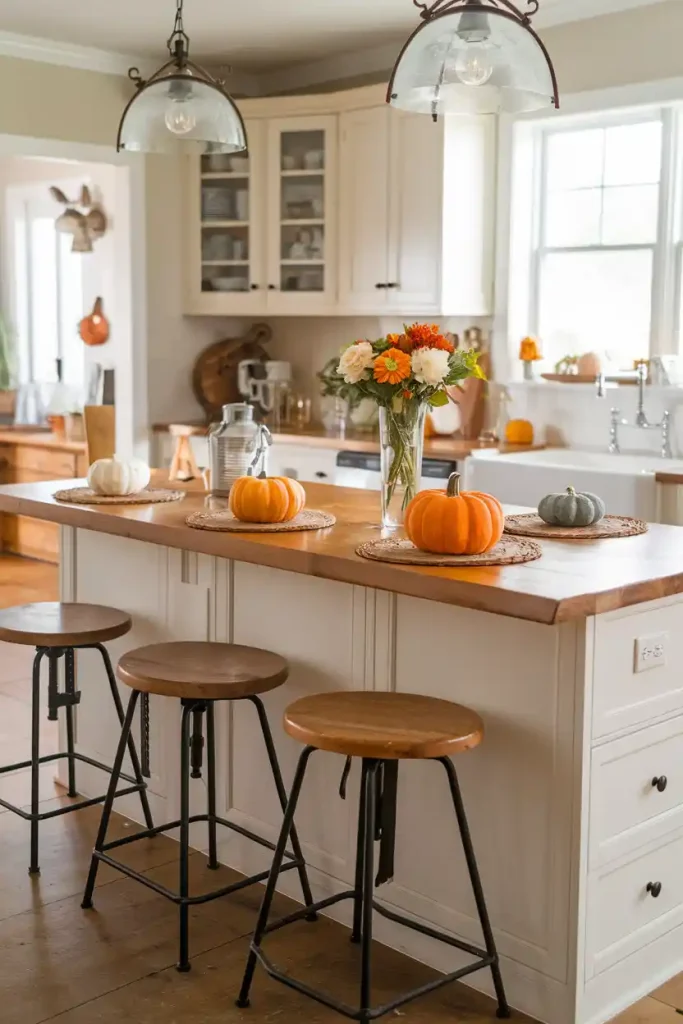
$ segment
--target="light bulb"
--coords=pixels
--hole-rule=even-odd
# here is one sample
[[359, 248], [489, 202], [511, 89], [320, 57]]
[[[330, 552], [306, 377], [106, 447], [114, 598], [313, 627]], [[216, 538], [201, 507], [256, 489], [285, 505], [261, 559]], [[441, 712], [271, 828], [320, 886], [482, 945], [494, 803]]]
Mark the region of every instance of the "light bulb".
[[460, 50], [454, 65], [454, 70], [457, 76], [462, 83], [469, 86], [481, 86], [488, 82], [494, 72], [494, 65], [489, 48], [476, 44], [471, 44]]
[[185, 99], [179, 100], [174, 99], [168, 104], [165, 115], [165, 122], [168, 129], [175, 135], [185, 135], [192, 131], [196, 125], [196, 118], [189, 103]]

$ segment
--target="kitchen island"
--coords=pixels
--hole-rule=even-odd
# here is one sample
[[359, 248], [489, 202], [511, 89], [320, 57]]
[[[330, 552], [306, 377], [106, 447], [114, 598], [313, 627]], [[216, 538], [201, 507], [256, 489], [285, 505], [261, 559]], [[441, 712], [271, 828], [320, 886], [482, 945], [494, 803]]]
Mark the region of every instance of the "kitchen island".
[[[683, 529], [656, 525], [643, 537], [587, 542], [543, 542], [543, 558], [525, 565], [462, 569], [427, 569], [367, 562], [354, 554], [357, 543], [378, 536], [379, 495], [321, 485], [307, 486], [308, 504], [335, 513], [338, 526], [326, 531], [292, 534], [226, 535], [188, 529], [184, 519], [206, 503], [196, 484], [179, 503], [149, 506], [70, 506], [54, 502], [55, 483], [0, 487], [0, 510], [60, 523], [62, 599], [112, 604], [132, 614], [134, 630], [111, 646], [115, 655], [138, 645], [169, 640], [220, 640], [271, 648], [291, 660], [289, 683], [266, 698], [285, 774], [290, 778], [300, 748], [277, 728], [285, 704], [302, 695], [330, 689], [367, 689], [422, 693], [466, 703], [482, 714], [487, 730], [483, 745], [457, 760], [511, 1005], [552, 1024], [604, 1022], [683, 969]], [[482, 938], [441, 773], [428, 763], [410, 763], [400, 769], [395, 878], [378, 893], [389, 904], [475, 943]], [[344, 803], [337, 796], [344, 758], [320, 753], [299, 804], [298, 824], [317, 899], [349, 886], [353, 876], [357, 806], [357, 765]], [[238, 704], [221, 708], [219, 719], [219, 813], [274, 839], [282, 816], [264, 762], [252, 708]], [[169, 821], [177, 812], [179, 768], [177, 702], [151, 699], [151, 789], [154, 815]], [[96, 759], [111, 759], [119, 728], [102, 688], [101, 702], [89, 690], [102, 684], [84, 652], [79, 661], [79, 684], [88, 691], [78, 716], [78, 749]], [[377, 938], [443, 970], [453, 970], [462, 955], [384, 920], [377, 922]], [[222, 836], [221, 860], [250, 874], [268, 865], [265, 855], [237, 835]], [[193, 812], [205, 809], [202, 781], [192, 790]], [[78, 785], [86, 793], [102, 783], [84, 771]], [[124, 799], [117, 808], [136, 816], [140, 808]], [[296, 885], [283, 875], [282, 888], [298, 897]], [[467, 980], [486, 988], [490, 981], [483, 973]], [[346, 921], [343, 904], [332, 909]]]

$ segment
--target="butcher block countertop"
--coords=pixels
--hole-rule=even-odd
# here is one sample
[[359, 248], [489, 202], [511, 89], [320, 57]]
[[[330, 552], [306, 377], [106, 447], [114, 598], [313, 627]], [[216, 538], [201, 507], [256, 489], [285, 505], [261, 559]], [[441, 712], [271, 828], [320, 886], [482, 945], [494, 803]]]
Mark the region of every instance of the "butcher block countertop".
[[34, 427], [14, 428], [6, 428], [0, 427], [0, 445], [18, 445], [76, 454], [84, 454], [86, 450], [86, 441], [71, 441], [59, 438], [49, 431], [41, 431]]
[[[357, 544], [379, 536], [379, 493], [317, 484], [306, 485], [309, 507], [327, 510], [337, 516], [337, 526], [324, 531], [274, 534], [224, 534], [191, 529], [184, 524], [189, 513], [205, 509], [206, 495], [198, 482], [191, 483], [182, 502], [144, 506], [76, 506], [56, 502], [52, 496], [57, 483], [22, 484], [0, 487], [0, 512], [16, 513], [76, 527], [310, 575], [547, 624], [580, 618], [683, 593], [683, 528], [655, 524], [646, 535], [629, 538], [574, 542], [544, 541], [542, 559], [521, 565], [459, 569], [402, 566], [365, 560], [355, 554]], [[168, 485], [165, 471], [154, 472], [153, 486]], [[59, 482], [60, 488], [84, 482]]]
[[[274, 444], [285, 444], [371, 454], [379, 453], [379, 443], [375, 434], [362, 431], [348, 430], [343, 437], [338, 434], [327, 433], [322, 427], [313, 427], [304, 431], [282, 431], [273, 433]], [[465, 440], [461, 438], [440, 436], [426, 439], [424, 445], [424, 458], [459, 460], [469, 456], [473, 451], [486, 450], [497, 450], [502, 454], [543, 449], [546, 445], [515, 445], [503, 443], [483, 444], [476, 440]], [[209, 429], [206, 423], [182, 424], [196, 436], [205, 436]], [[171, 426], [181, 424], [157, 423], [152, 428], [154, 433], [168, 433]]]

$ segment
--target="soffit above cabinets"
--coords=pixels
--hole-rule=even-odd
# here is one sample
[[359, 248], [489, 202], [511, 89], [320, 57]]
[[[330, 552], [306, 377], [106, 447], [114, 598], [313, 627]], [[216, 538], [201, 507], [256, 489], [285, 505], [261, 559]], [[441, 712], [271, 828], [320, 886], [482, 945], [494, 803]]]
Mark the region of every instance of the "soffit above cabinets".
[[[247, 4], [227, 3], [223, 0], [192, 0], [186, 8], [186, 23], [196, 59], [221, 64], [230, 61], [236, 69], [258, 73], [334, 55], [400, 41], [417, 23], [416, 11], [410, 0], [346, 0], [342, 3], [296, 0], [283, 5], [282, 0], [251, 0]], [[174, 6], [172, 0], [117, 0], [90, 0], [84, 4], [57, 4], [52, 0], [2, 0], [2, 29], [5, 34], [17, 33], [60, 43], [155, 59], [161, 56]], [[540, 10], [533, 23], [539, 27], [634, 8], [668, 0], [540, 0]]]

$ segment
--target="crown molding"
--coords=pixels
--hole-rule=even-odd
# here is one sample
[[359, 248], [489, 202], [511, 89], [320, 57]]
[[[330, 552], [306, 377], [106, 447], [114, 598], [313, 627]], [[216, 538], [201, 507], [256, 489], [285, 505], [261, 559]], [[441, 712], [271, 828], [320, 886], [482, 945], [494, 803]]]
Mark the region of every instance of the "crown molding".
[[116, 75], [126, 75], [130, 66], [137, 66], [143, 75], [151, 73], [155, 67], [148, 59], [123, 55], [94, 48], [87, 47], [8, 32], [0, 31], [0, 56], [28, 60], [60, 66]]

